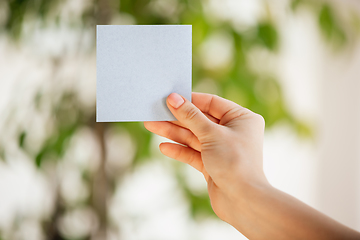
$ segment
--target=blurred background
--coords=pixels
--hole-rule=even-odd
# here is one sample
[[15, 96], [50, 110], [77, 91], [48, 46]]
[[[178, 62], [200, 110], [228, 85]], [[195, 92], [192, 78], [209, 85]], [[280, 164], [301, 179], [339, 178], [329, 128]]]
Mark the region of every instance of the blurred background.
[[360, 231], [360, 4], [357, 0], [316, 1], [312, 0], [24, 0], [1, 0], [0, 6], [0, 239], [81, 240], [117, 239], [128, 240], [179, 240], [246, 239], [233, 228], [216, 217], [211, 208], [203, 177], [192, 168], [161, 155], [157, 145], [166, 139], [153, 135], [145, 130], [142, 123], [95, 123], [96, 68], [95, 24], [191, 24], [193, 29], [193, 91], [218, 94], [263, 115], [266, 121], [264, 156], [265, 174], [274, 186], [292, 195], [350, 227]]

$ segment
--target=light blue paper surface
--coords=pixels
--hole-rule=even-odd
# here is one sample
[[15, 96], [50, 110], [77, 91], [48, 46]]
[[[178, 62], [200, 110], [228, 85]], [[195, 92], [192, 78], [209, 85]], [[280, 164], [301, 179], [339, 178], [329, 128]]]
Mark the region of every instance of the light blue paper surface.
[[98, 25], [96, 34], [97, 60], [96, 122], [148, 121], [165, 121], [176, 120], [166, 106], [166, 96], [175, 91], [191, 101], [192, 50], [192, 25]]

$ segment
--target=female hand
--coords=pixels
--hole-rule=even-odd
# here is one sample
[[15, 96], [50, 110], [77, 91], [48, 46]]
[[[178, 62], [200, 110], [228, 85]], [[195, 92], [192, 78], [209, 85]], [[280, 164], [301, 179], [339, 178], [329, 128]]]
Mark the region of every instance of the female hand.
[[206, 179], [212, 208], [219, 217], [233, 226], [248, 238], [253, 239], [360, 239], [359, 233], [339, 223], [289, 195], [271, 186], [264, 175], [262, 163], [262, 150], [264, 126], [264, 119], [259, 115], [230, 101], [214, 95], [199, 93], [192, 93], [193, 104], [178, 94], [172, 93], [167, 99], [168, 107], [178, 121], [170, 122], [145, 122], [145, 127], [152, 132], [182, 144], [164, 143], [160, 145], [161, 152], [167, 156], [189, 164], [202, 173]]
[[149, 131], [182, 144], [166, 143], [160, 144], [160, 149], [163, 154], [192, 166], [203, 174], [207, 182], [209, 195], [214, 212], [223, 220], [231, 224], [237, 216], [233, 216], [234, 207], [241, 207], [239, 203], [246, 199], [242, 196], [247, 195], [250, 186], [264, 187], [268, 185], [262, 166], [262, 155], [264, 124], [264, 119], [259, 115], [230, 101], [214, 95], [199, 93], [192, 93], [192, 103], [174, 92], [167, 99], [168, 108], [178, 120], [173, 122], [145, 122], [145, 126]]

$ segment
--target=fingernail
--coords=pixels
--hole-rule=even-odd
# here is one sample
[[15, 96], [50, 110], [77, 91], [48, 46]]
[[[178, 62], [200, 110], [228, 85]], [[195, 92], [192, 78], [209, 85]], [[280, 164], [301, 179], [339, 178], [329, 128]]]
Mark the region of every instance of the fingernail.
[[175, 108], [179, 108], [184, 102], [184, 100], [180, 95], [176, 93], [173, 93], [168, 96], [168, 101], [171, 106]]

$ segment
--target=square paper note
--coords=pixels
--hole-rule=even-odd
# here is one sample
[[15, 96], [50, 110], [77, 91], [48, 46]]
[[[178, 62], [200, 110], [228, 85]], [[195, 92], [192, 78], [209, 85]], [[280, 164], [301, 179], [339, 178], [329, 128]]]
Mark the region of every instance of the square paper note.
[[157, 121], [176, 120], [166, 106], [166, 97], [173, 92], [179, 93], [191, 101], [191, 77], [192, 55], [192, 25], [97, 25], [97, 88], [96, 92], [97, 116], [97, 122], [145, 121]]

